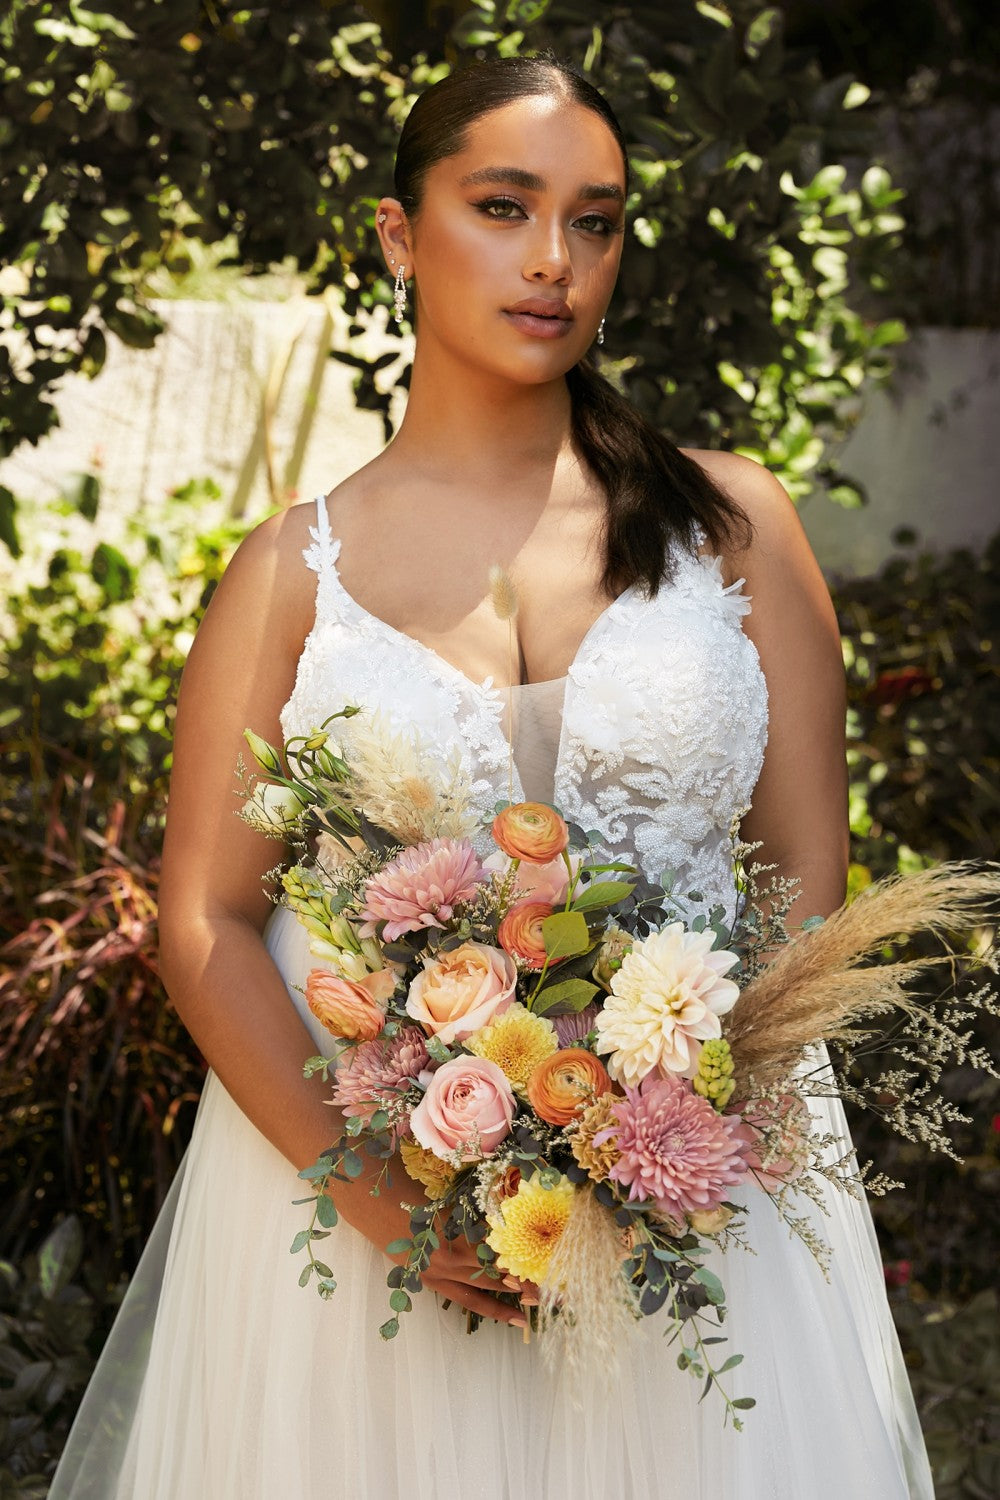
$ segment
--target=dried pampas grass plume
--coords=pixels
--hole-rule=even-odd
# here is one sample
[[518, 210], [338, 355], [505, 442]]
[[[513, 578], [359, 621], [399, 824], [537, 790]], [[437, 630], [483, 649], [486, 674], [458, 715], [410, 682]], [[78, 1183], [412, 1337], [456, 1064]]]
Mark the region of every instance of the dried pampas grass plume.
[[952, 953], [863, 967], [891, 939], [927, 931], [938, 936], [995, 921], [1000, 900], [1000, 865], [978, 866], [955, 862], [874, 884], [820, 926], [802, 934], [780, 950], [757, 977], [748, 984], [730, 1014], [724, 1031], [734, 1059], [737, 1097], [753, 1079], [753, 1092], [765, 1090], [788, 1076], [810, 1043], [848, 1039], [853, 1022], [898, 1008], [911, 1013], [925, 1009], [906, 994], [904, 986], [932, 966], [948, 960]]
[[636, 1294], [621, 1272], [627, 1250], [623, 1237], [611, 1214], [597, 1202], [589, 1185], [577, 1189], [570, 1217], [553, 1251], [546, 1279], [539, 1290], [539, 1326], [542, 1349], [550, 1370], [565, 1364], [571, 1376], [601, 1369], [605, 1378], [615, 1371], [625, 1339], [636, 1330], [640, 1316]]
[[518, 598], [516, 588], [510, 576], [500, 564], [493, 564], [489, 571], [489, 581], [492, 607], [498, 619], [505, 622], [515, 619], [518, 611]]

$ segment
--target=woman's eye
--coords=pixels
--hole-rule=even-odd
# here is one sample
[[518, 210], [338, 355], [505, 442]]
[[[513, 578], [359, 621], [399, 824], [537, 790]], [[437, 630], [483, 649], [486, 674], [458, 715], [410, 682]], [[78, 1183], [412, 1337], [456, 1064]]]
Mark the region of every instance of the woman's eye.
[[509, 220], [524, 212], [521, 206], [516, 200], [506, 198], [492, 198], [483, 201], [476, 205], [477, 209], [488, 217], [500, 220]]
[[607, 235], [613, 233], [616, 227], [609, 218], [602, 214], [595, 213], [582, 216], [574, 222], [586, 231]]

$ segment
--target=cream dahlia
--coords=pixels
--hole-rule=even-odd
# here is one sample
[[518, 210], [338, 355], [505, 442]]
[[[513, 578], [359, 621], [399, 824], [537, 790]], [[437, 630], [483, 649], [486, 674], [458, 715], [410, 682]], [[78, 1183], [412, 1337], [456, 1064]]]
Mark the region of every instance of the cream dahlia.
[[737, 1116], [720, 1116], [709, 1103], [694, 1093], [685, 1081], [673, 1075], [647, 1077], [638, 1089], [626, 1088], [626, 1096], [610, 1106], [616, 1122], [593, 1137], [594, 1146], [613, 1142], [620, 1154], [608, 1176], [629, 1189], [629, 1200], [651, 1201], [672, 1219], [715, 1208], [727, 1197], [728, 1189], [746, 1179], [749, 1148]]
[[365, 904], [361, 913], [365, 925], [358, 930], [363, 939], [375, 935], [377, 922], [385, 921], [384, 939], [391, 942], [405, 933], [431, 927], [442, 927], [454, 914], [455, 906], [472, 899], [485, 876], [472, 845], [465, 839], [435, 838], [405, 850], [366, 882], [363, 893]]
[[736, 984], [722, 976], [739, 961], [737, 955], [727, 951], [713, 951], [714, 934], [690, 932], [679, 922], [670, 924], [634, 945], [610, 980], [611, 991], [597, 1019], [597, 1052], [609, 1055], [607, 1066], [611, 1077], [634, 1088], [650, 1073], [692, 1075], [697, 1068], [701, 1041], [721, 1036], [721, 1017], [731, 1009], [741, 992]]

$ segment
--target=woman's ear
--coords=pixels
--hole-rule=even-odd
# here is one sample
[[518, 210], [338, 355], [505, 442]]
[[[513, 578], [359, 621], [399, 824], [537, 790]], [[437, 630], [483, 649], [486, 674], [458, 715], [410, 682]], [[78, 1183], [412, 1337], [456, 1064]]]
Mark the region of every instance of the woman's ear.
[[386, 196], [379, 201], [375, 216], [376, 228], [381, 246], [390, 274], [394, 277], [401, 265], [405, 267], [407, 279], [412, 272], [412, 253], [409, 222], [400, 201]]

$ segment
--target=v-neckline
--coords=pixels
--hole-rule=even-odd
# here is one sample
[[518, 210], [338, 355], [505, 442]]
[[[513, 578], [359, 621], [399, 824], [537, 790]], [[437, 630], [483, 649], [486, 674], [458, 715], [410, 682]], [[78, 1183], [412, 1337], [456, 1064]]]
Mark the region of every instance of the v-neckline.
[[362, 605], [348, 590], [344, 584], [337, 564], [341, 549], [341, 539], [329, 529], [326, 540], [328, 566], [336, 586], [342, 597], [357, 614], [391, 636], [408, 643], [440, 669], [456, 678], [467, 687], [484, 695], [504, 695], [510, 690], [517, 691], [527, 688], [558, 683], [567, 683], [573, 671], [579, 664], [585, 650], [594, 635], [610, 616], [613, 610], [634, 593], [636, 585], [632, 584], [607, 604], [595, 618], [578, 644], [565, 674], [560, 677], [534, 682], [496, 685], [491, 675], [479, 680], [472, 677], [442, 655], [426, 642], [394, 626]]

